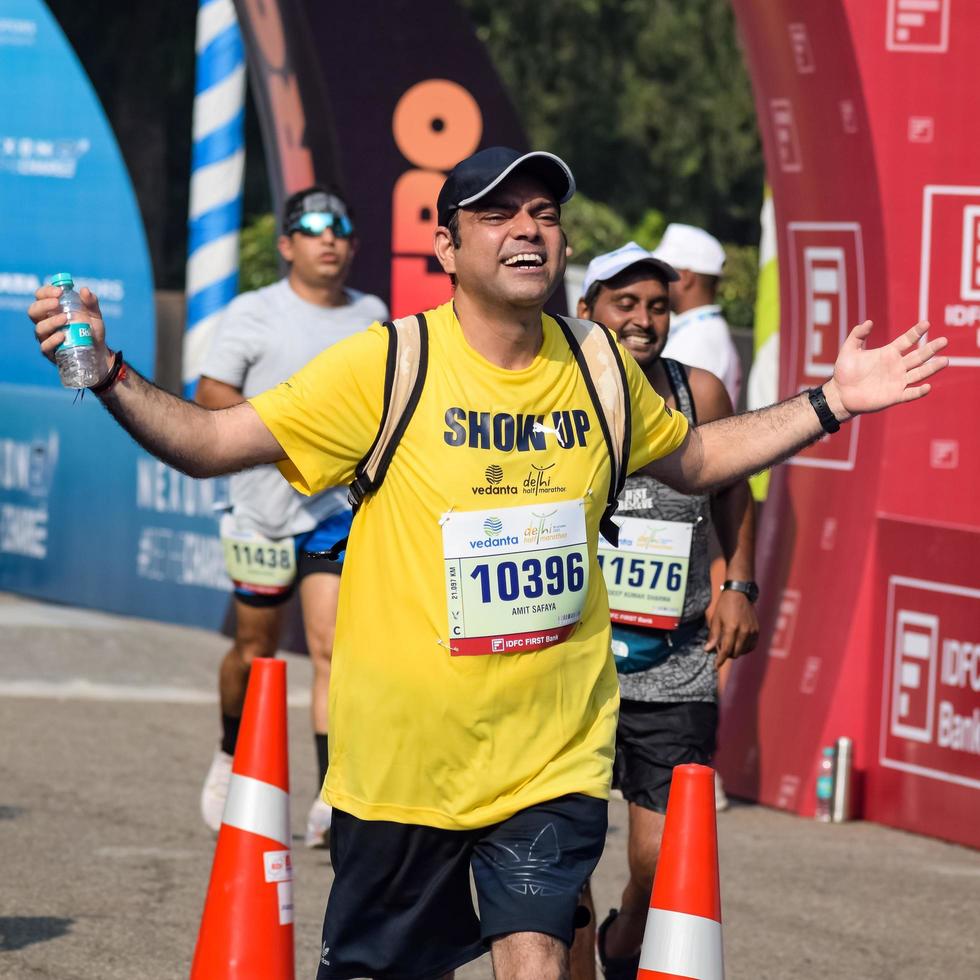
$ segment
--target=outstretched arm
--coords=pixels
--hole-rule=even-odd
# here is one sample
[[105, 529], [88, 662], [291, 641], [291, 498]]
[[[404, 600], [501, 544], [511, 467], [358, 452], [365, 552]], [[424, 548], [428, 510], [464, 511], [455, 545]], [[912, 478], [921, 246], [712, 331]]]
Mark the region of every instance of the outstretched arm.
[[[126, 377], [99, 397], [109, 411], [140, 445], [162, 461], [194, 477], [208, 477], [233, 472], [260, 464], [277, 462], [286, 456], [278, 442], [249, 404], [243, 403], [218, 411], [212, 411], [172, 395], [149, 382], [127, 365]], [[35, 301], [28, 310], [43, 354], [53, 361], [55, 350], [64, 338], [65, 316], [58, 309], [59, 288], [48, 286], [38, 290]], [[94, 345], [108, 372], [113, 355], [105, 345], [105, 331], [96, 296], [84, 288], [80, 293], [91, 322]]]
[[[648, 469], [655, 477], [682, 492], [701, 493], [722, 487], [789, 458], [825, 434], [805, 391], [782, 402], [757, 411], [714, 421], [691, 430], [680, 447], [674, 452], [654, 462]], [[822, 388], [835, 418], [842, 423], [856, 415], [875, 412], [924, 397], [932, 388], [923, 382], [948, 365], [948, 358], [934, 356], [948, 344], [943, 337], [918, 346], [929, 325], [924, 320], [884, 347], [869, 350], [864, 346], [873, 326], [869, 320], [853, 329], [838, 356], [833, 376]]]

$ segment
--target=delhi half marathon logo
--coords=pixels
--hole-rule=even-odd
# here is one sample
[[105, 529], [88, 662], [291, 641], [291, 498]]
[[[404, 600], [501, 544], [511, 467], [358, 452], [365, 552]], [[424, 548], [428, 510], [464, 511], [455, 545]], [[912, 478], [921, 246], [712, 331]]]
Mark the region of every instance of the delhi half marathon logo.
[[494, 537], [500, 534], [503, 528], [503, 522], [497, 517], [489, 517], [484, 520], [483, 527], [484, 531], [488, 537]]
[[539, 466], [535, 464], [531, 464], [530, 472], [523, 482], [523, 494], [537, 496], [544, 494], [566, 493], [566, 486], [553, 483], [554, 477], [551, 472], [557, 464], [553, 463], [545, 466]]
[[558, 511], [554, 510], [546, 513], [540, 513], [532, 512], [532, 520], [524, 529], [524, 543], [534, 545], [549, 542], [553, 543], [566, 540], [569, 534], [567, 525], [559, 521], [550, 520]]

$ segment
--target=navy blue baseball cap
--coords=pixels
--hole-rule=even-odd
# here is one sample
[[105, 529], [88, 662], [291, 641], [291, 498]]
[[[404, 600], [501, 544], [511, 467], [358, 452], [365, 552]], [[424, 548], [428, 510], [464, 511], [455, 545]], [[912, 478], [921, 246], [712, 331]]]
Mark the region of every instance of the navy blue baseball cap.
[[573, 196], [576, 187], [573, 175], [567, 164], [556, 155], [543, 151], [520, 152], [508, 147], [490, 147], [474, 154], [457, 164], [449, 174], [439, 194], [437, 205], [439, 225], [446, 226], [455, 211], [475, 203], [515, 172], [527, 173], [543, 183], [554, 195], [558, 204], [564, 204]]

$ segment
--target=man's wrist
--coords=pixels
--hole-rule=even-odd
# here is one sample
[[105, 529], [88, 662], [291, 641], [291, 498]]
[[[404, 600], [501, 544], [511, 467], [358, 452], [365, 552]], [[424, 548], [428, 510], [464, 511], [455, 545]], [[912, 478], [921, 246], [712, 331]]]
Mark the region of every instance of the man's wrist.
[[735, 579], [728, 579], [721, 585], [721, 592], [735, 592], [743, 594], [751, 603], [755, 603], [759, 596], [759, 588], [756, 582], [750, 579], [743, 580]]
[[833, 378], [821, 387], [824, 397], [829, 408], [838, 423], [843, 423], [852, 418], [852, 414], [845, 408], [835, 381]]
[[107, 393], [119, 382], [123, 381], [127, 374], [122, 350], [112, 353], [109, 370], [101, 379], [87, 390], [100, 397]]

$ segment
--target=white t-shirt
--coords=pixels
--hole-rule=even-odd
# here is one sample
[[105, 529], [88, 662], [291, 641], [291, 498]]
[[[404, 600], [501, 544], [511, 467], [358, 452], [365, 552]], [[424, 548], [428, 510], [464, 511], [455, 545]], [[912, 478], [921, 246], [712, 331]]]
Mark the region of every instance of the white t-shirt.
[[[346, 290], [349, 302], [341, 307], [322, 307], [303, 300], [293, 290], [285, 278], [272, 285], [240, 295], [228, 306], [218, 323], [200, 374], [240, 389], [247, 399], [283, 382], [328, 347], [388, 316], [387, 308], [379, 298], [350, 289]], [[346, 487], [331, 489], [311, 497], [300, 494], [285, 481], [274, 466], [262, 466], [231, 476], [230, 491], [233, 510], [240, 529], [254, 530], [273, 539], [299, 534], [314, 528], [321, 520], [348, 507]]]
[[706, 305], [689, 310], [672, 318], [667, 343], [663, 351], [663, 356], [679, 361], [684, 364], [709, 371], [722, 381], [731, 399], [733, 407], [737, 409], [742, 380], [741, 364], [728, 326], [717, 305]]

